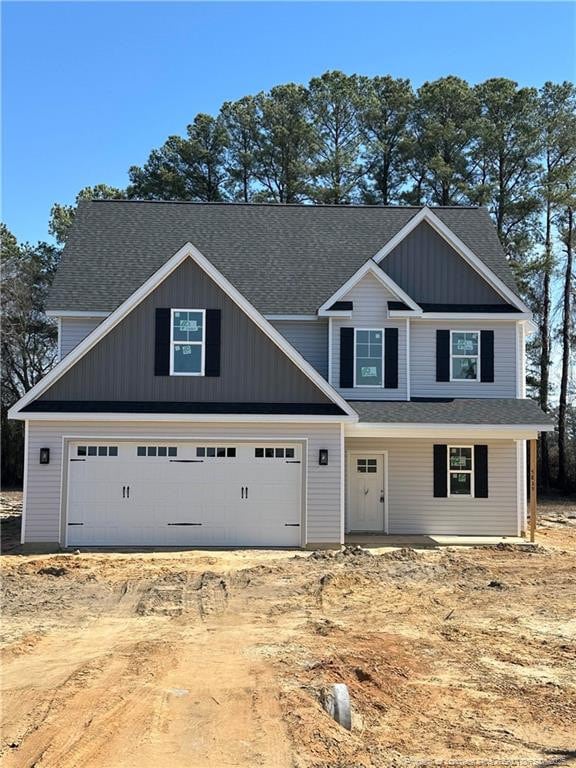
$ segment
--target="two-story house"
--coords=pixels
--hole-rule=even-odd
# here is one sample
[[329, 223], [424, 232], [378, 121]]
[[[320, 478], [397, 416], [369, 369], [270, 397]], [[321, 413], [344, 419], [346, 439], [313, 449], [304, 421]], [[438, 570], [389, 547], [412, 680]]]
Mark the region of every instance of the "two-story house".
[[525, 342], [534, 325], [521, 298], [486, 210], [474, 208], [204, 204], [174, 202], [96, 201], [81, 203], [50, 295], [49, 310], [59, 323], [60, 362], [11, 409], [11, 416], [26, 422], [24, 542], [36, 545], [340, 546], [348, 532], [404, 534], [519, 535], [526, 529], [526, 441], [551, 428], [548, 419], [525, 394]]

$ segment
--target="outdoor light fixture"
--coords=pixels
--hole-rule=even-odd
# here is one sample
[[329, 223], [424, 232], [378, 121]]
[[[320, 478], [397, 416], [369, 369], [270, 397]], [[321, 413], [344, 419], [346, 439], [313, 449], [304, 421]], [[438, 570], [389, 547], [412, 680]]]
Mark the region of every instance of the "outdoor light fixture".
[[50, 461], [50, 449], [48, 448], [41, 448], [40, 451], [39, 463], [47, 465]]
[[319, 465], [324, 466], [328, 465], [328, 449], [319, 449]]

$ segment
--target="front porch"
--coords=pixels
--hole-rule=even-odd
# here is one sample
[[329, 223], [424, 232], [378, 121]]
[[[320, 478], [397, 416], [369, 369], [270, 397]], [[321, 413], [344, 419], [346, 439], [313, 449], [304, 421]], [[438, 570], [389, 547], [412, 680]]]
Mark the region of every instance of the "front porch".
[[444, 547], [470, 547], [493, 546], [500, 544], [522, 545], [528, 547], [533, 546], [526, 538], [515, 536], [473, 536], [455, 535], [451, 536], [443, 535], [408, 535], [364, 534], [353, 533], [345, 535], [345, 545], [350, 546], [360, 546], [366, 549], [397, 549], [401, 548], [420, 549], [434, 549]]

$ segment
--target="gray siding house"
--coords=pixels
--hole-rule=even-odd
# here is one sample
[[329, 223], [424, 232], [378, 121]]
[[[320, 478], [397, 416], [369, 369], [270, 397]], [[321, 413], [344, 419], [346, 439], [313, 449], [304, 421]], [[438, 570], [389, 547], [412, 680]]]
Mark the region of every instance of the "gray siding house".
[[523, 535], [527, 525], [527, 444], [552, 425], [525, 393], [525, 342], [534, 325], [520, 296], [486, 210], [475, 208], [210, 204], [130, 201], [81, 202], [50, 296], [49, 311], [58, 320], [60, 360], [56, 367], [12, 408], [9, 416], [25, 421], [25, 507], [21, 541], [32, 546], [340, 546], [348, 534]]

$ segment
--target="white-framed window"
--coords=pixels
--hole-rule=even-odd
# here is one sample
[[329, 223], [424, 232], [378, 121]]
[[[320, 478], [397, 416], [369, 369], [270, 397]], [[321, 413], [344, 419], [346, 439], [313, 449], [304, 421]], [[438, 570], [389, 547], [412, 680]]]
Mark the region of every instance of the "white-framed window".
[[450, 332], [451, 372], [451, 381], [480, 381], [480, 331], [459, 331], [453, 330]]
[[452, 446], [448, 445], [448, 496], [463, 497], [474, 497], [474, 452], [472, 446]]
[[203, 376], [205, 364], [205, 309], [171, 309], [170, 345], [170, 375], [179, 376]]
[[383, 387], [384, 354], [384, 334], [383, 329], [368, 329], [356, 328], [354, 342], [354, 387]]

